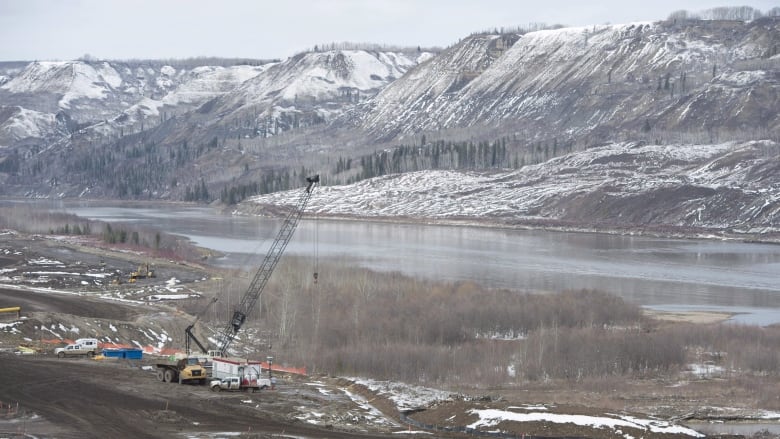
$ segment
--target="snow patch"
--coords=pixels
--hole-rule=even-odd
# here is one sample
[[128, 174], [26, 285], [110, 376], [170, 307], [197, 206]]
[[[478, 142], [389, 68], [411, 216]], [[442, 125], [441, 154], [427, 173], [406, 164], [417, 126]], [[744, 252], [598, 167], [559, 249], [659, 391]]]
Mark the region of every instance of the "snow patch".
[[480, 418], [466, 427], [470, 428], [493, 427], [505, 421], [518, 422], [547, 422], [561, 424], [571, 424], [596, 428], [609, 428], [613, 429], [624, 428], [632, 428], [655, 433], [674, 434], [681, 434], [696, 437], [704, 437], [704, 435], [686, 427], [678, 426], [660, 420], [642, 419], [629, 416], [621, 416], [616, 418], [581, 415], [572, 415], [536, 412], [520, 413], [506, 410], [490, 409], [474, 409], [469, 412], [476, 415]]

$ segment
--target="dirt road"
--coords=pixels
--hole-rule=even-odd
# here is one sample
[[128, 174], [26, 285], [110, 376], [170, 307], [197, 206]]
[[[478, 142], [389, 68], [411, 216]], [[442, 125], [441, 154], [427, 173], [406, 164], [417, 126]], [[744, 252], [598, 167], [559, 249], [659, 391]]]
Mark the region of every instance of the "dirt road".
[[21, 307], [26, 313], [35, 312], [53, 312], [82, 317], [121, 320], [133, 320], [139, 313], [139, 308], [119, 303], [111, 303], [82, 296], [75, 297], [66, 295], [48, 294], [39, 294], [30, 291], [5, 288], [0, 287], [0, 303], [9, 304]]
[[[7, 403], [19, 403], [20, 412], [15, 418], [26, 419], [23, 432], [39, 437], [76, 438], [168, 438], [182, 434], [196, 436], [217, 433], [250, 433], [245, 437], [265, 437], [272, 435], [319, 438], [332, 437], [388, 437], [380, 434], [336, 432], [299, 423], [281, 422], [257, 410], [262, 404], [273, 410], [274, 405], [283, 412], [287, 395], [270, 392], [258, 394], [235, 394], [211, 393], [205, 387], [161, 383], [155, 380], [154, 374], [127, 363], [99, 361], [84, 359], [60, 359], [37, 356], [18, 356], [6, 354], [0, 356], [3, 371], [0, 375], [0, 399]], [[18, 433], [20, 422], [10, 423], [0, 418], [0, 433]], [[42, 418], [32, 418], [24, 413], [34, 413]], [[257, 400], [250, 404], [245, 402], [250, 399]]]

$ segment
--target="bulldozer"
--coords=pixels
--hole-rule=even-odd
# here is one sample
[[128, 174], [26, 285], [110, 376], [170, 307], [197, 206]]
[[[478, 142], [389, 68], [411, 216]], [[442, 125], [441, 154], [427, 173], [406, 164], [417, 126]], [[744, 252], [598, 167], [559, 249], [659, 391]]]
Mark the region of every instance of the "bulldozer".
[[141, 264], [136, 271], [130, 273], [129, 280], [127, 280], [131, 283], [135, 283], [138, 279], [149, 278], [155, 278], [154, 270], [150, 269], [150, 263], [145, 264]]

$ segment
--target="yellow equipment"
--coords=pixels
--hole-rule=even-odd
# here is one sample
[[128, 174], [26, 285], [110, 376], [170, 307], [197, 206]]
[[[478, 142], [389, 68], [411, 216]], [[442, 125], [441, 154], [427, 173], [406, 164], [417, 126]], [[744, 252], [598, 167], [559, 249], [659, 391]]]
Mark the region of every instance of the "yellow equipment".
[[5, 308], [0, 308], [0, 313], [13, 312], [17, 313], [17, 318], [19, 318], [20, 317], [21, 307], [7, 307]]
[[138, 270], [130, 273], [129, 282], [132, 283], [136, 282], [140, 278], [154, 278], [155, 276], [154, 271], [150, 269], [150, 263], [139, 265]]

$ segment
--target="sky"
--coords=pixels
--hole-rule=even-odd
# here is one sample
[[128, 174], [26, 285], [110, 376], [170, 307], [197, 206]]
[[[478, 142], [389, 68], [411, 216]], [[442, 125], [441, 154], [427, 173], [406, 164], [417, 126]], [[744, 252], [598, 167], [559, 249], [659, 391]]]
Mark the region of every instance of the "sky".
[[671, 12], [683, 9], [693, 12], [720, 6], [750, 6], [765, 12], [778, 5], [777, 0], [641, 0], [603, 0], [596, 2], [545, 0], [225, 0], [0, 0], [0, 61], [69, 60], [87, 55], [100, 59], [159, 59], [209, 56], [266, 59], [284, 59], [319, 45], [344, 42], [416, 47], [448, 47], [471, 33], [504, 27], [525, 27], [533, 23], [559, 24], [576, 26], [611, 23], [615, 24], [666, 19]]

